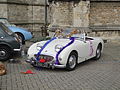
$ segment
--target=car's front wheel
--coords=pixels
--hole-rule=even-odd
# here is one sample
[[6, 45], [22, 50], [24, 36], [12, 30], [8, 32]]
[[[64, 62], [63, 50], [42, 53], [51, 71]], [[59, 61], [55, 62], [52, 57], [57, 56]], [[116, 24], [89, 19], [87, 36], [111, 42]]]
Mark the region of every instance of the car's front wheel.
[[68, 58], [67, 65], [66, 64], [66, 69], [70, 71], [75, 69], [75, 68], [77, 64], [77, 54], [75, 52], [71, 52]]
[[18, 36], [22, 44], [25, 44], [25, 40], [23, 35], [19, 33], [17, 33]]
[[6, 46], [0, 46], [0, 59], [1, 61], [6, 60], [8, 60], [10, 57], [10, 53], [11, 55], [10, 49]]

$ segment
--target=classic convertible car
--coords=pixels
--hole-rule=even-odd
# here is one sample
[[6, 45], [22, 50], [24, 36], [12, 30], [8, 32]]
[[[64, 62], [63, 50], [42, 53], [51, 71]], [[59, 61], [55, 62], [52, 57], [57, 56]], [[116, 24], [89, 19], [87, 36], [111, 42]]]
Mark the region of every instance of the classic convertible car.
[[80, 31], [76, 30], [57, 30], [53, 38], [47, 41], [45, 41], [37, 42], [30, 46], [28, 50], [28, 60], [25, 60], [31, 64], [31, 65], [36, 66], [44, 67], [61, 68], [66, 68], [68, 70], [74, 70], [77, 64], [81, 62], [85, 61], [91, 58], [98, 59], [101, 57], [101, 53], [103, 50], [103, 48], [104, 44], [102, 39], [98, 37], [89, 37], [84, 34], [86, 33], [82, 33], [81, 35]]

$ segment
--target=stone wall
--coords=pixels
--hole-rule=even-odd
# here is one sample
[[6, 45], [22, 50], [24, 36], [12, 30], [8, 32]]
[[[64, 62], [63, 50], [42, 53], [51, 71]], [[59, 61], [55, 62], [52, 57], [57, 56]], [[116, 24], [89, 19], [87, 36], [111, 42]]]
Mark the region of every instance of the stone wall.
[[98, 2], [91, 2], [90, 7], [90, 26], [93, 26], [98, 25], [98, 26], [102, 25], [106, 26], [104, 25], [111, 26], [112, 24], [112, 26], [116, 25], [114, 26], [119, 25], [120, 25], [120, 2], [100, 2], [102, 3]]
[[120, 2], [91, 2], [90, 7], [90, 28], [91, 28], [93, 32], [92, 33], [93, 36], [100, 36], [106, 38], [110, 38], [119, 37], [120, 35]]
[[74, 14], [73, 18], [74, 16], [73, 21], [73, 26], [76, 27], [89, 27], [89, 15], [90, 5], [90, 1], [80, 1], [80, 2], [74, 5], [73, 10], [73, 16]]
[[120, 2], [106, 1], [108, 2], [103, 1], [99, 2], [97, 0], [91, 1], [93, 0], [80, 1], [76, 3], [74, 3], [74, 1], [69, 2], [67, 1], [57, 0], [59, 1], [54, 2], [50, 4], [50, 13], [51, 21], [50, 19], [51, 25], [51, 26], [54, 25], [63, 26], [76, 27], [89, 27], [87, 28], [82, 28], [83, 31], [84, 30], [90, 31], [91, 30], [93, 31], [89, 34], [93, 36], [109, 37], [120, 36], [120, 6]]
[[41, 34], [41, 27], [44, 23], [45, 15], [45, 0], [0, 0], [0, 17], [8, 18], [9, 21], [14, 24], [20, 27], [26, 28], [27, 29], [35, 34], [37, 34], [38, 36], [38, 31], [40, 36]]
[[8, 13], [8, 17], [9, 21], [16, 23], [18, 23], [27, 22], [28, 20], [28, 7], [25, 5], [19, 5], [13, 4], [9, 4], [6, 6], [10, 8], [7, 9]]
[[56, 25], [65, 26], [69, 26], [73, 24], [72, 22], [73, 18], [73, 13], [72, 15], [73, 10], [71, 6], [72, 6], [72, 3], [66, 2], [58, 2], [50, 4], [50, 9], [49, 7], [50, 11], [50, 19], [51, 25]]
[[88, 33], [89, 36], [96, 37], [100, 37], [104, 39], [105, 40], [106, 39], [107, 40], [111, 40], [120, 39], [120, 31], [116, 30], [109, 31], [105, 30], [104, 31], [102, 30], [98, 31], [94, 31], [90, 33]]
[[[7, 12], [7, 5], [3, 3], [1, 4], [0, 5], [0, 17], [4, 17], [7, 18], [8, 17]], [[0, 2], [2, 2], [1, 0]]]
[[80, 1], [76, 3], [73, 2], [75, 1], [71, 2], [67, 2], [63, 1], [65, 2], [59, 1], [54, 2], [56, 3], [51, 3], [50, 6], [50, 13], [51, 13], [50, 15], [51, 19], [50, 21], [52, 25], [66, 26], [77, 27], [88, 27], [89, 25], [89, 8], [90, 2], [88, 1]]
[[[75, 0], [68, 2], [69, 1], [56, 0], [56, 2], [53, 2], [49, 3], [48, 8], [48, 22], [52, 25], [64, 26], [75, 27], [88, 27], [84, 29], [90, 28], [93, 32], [92, 35], [95, 36], [107, 36], [105, 37], [112, 36], [116, 36], [114, 35], [120, 36], [119, 31], [120, 33], [120, 2], [119, 0], [115, 1], [101, 0], [103, 1], [97, 0]], [[45, 20], [45, 0], [0, 0], [0, 17], [8, 18], [8, 20], [12, 23], [17, 25], [17, 26], [25, 28], [34, 33], [38, 35], [35, 36], [41, 35], [41, 28], [44, 24]]]

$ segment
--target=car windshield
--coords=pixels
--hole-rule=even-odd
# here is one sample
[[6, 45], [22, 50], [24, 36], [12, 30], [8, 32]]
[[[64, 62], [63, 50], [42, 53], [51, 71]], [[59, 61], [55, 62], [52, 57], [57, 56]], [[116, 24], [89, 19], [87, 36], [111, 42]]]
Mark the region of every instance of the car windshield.
[[63, 29], [63, 33], [66, 35], [70, 34], [73, 30], [74, 29], [70, 29], [68, 28], [64, 30]]
[[0, 19], [0, 23], [1, 22], [7, 26], [11, 26], [11, 24], [9, 23], [7, 19]]
[[62, 30], [64, 29], [57, 29], [55, 32], [54, 37], [61, 38], [68, 38], [73, 37], [79, 40], [84, 41], [86, 36], [85, 37], [85, 32], [83, 32], [79, 30], [75, 29], [68, 28], [66, 29]]
[[0, 27], [2, 30], [10, 35], [14, 34], [13, 33], [12, 31], [7, 28], [4, 24], [0, 23]]

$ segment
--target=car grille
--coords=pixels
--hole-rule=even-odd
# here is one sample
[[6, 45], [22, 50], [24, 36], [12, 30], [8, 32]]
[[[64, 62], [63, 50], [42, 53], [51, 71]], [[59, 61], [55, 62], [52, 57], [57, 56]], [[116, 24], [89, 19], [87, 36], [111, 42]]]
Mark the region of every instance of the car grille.
[[[45, 59], [47, 63], [48, 62], [49, 62], [53, 60], [54, 58], [54, 57], [47, 55], [41, 55], [40, 54], [39, 59]], [[37, 57], [37, 54], [33, 55], [36, 57]]]

